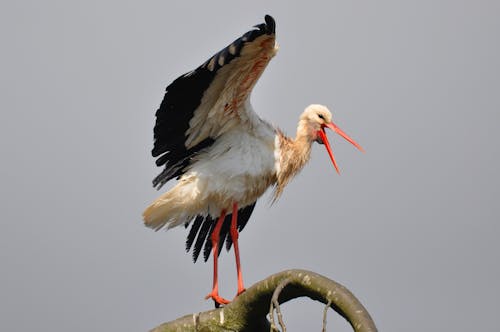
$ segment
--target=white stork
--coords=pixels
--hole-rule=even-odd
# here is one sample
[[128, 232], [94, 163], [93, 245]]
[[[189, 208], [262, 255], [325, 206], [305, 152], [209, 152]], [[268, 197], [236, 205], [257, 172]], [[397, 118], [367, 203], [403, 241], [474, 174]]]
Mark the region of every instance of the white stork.
[[254, 111], [250, 103], [250, 96], [252, 89], [272, 57], [276, 54], [278, 49], [275, 39], [275, 20], [266, 14], [265, 22], [256, 26], [194, 70], [179, 77], [168, 86], [163, 100], [156, 114], [152, 155], [157, 158], [156, 164], [165, 168], [153, 181], [153, 185], [159, 189], [167, 182], [175, 177], [178, 181], [173, 188], [156, 199], [143, 213], [145, 225], [159, 231], [164, 226], [171, 228], [180, 225], [192, 225], [185, 245], [188, 252], [193, 245], [193, 258], [195, 262], [203, 246], [205, 262], [212, 251], [214, 262], [213, 289], [205, 298], [212, 298], [217, 305], [230, 302], [218, 295], [217, 268], [218, 257], [225, 240], [228, 251], [234, 243], [238, 285], [237, 296], [244, 291], [239, 255], [238, 234], [245, 226], [259, 197], [271, 186], [275, 188], [274, 199], [278, 198], [286, 185], [302, 168], [310, 158], [311, 146], [314, 141], [324, 144], [337, 172], [339, 172], [324, 129], [332, 129], [362, 151], [362, 148], [333, 123], [331, 112], [323, 105], [309, 105], [300, 117], [295, 139], [289, 138], [278, 129], [259, 117]]

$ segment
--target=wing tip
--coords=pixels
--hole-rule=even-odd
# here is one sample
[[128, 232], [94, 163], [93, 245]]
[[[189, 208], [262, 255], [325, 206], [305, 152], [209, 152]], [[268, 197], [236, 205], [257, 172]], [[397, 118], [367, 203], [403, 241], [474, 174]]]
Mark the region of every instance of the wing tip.
[[276, 24], [275, 20], [272, 16], [267, 14], [264, 18], [265, 22], [265, 29], [268, 34], [275, 34], [276, 30]]
[[274, 35], [276, 31], [276, 23], [274, 18], [270, 15], [266, 14], [264, 18], [265, 22], [254, 26], [254, 27], [268, 35]]

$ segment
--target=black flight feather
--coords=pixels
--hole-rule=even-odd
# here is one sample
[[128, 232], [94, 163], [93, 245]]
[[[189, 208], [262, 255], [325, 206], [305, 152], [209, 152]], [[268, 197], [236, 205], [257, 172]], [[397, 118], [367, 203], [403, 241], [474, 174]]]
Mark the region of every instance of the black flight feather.
[[206, 239], [208, 234], [211, 234], [212, 228], [213, 228], [215, 223], [213, 219], [209, 216], [207, 216], [204, 220], [204, 221], [200, 230], [193, 248], [193, 260], [195, 263], [201, 251], [201, 249]]
[[[201, 228], [204, 217], [200, 216], [197, 216], [193, 222], [191, 229], [186, 240], [186, 251], [189, 252], [199, 230]], [[188, 227], [188, 224], [186, 224], [186, 227]]]
[[[193, 222], [186, 241], [186, 251], [193, 249], [193, 261], [196, 262], [203, 247], [203, 255], [204, 261], [207, 261], [210, 256], [212, 249], [211, 235], [216, 224], [217, 220], [210, 217], [197, 216]], [[229, 234], [232, 214], [228, 214], [225, 218], [220, 233], [218, 252], [219, 256], [225, 241], [226, 245], [226, 249], [229, 251], [232, 245], [232, 240]], [[254, 209], [256, 202], [239, 210], [238, 211], [237, 229], [241, 232], [246, 225]]]
[[[246, 44], [265, 34], [270, 35], [275, 33], [275, 21], [271, 16], [265, 15], [265, 22], [254, 27], [257, 29], [251, 30], [217, 53], [196, 69], [179, 77], [168, 86], [163, 100], [156, 114], [156, 123], [154, 127], [154, 146], [152, 150], [153, 157], [159, 157], [156, 161], [157, 166], [164, 166], [164, 170], [153, 180], [153, 186], [159, 189], [172, 178], [177, 178], [185, 172], [191, 161], [192, 157], [202, 150], [214, 144], [214, 138], [209, 137], [191, 148], [187, 149], [185, 145], [186, 138], [186, 132], [189, 128], [189, 122], [200, 105], [205, 92], [216, 77], [219, 69], [228, 64], [235, 58], [240, 56], [242, 50]], [[208, 65], [212, 62], [212, 66]]]

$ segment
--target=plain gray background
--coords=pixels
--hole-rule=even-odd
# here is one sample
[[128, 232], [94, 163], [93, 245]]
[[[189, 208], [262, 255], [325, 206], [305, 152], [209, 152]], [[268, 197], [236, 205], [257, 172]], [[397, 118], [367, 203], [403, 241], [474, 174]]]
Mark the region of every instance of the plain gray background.
[[[421, 1], [310, 1], [293, 4], [288, 1], [214, 1], [174, 3], [167, 1], [2, 1], [0, 8], [0, 110], [1, 181], [0, 322], [1, 331], [144, 331], [181, 315], [211, 309], [213, 303], [203, 300], [211, 286], [212, 264], [194, 263], [184, 251], [185, 229], [156, 233], [142, 226], [141, 212], [157, 195], [150, 182], [159, 171], [150, 155], [154, 114], [162, 99], [165, 87], [176, 77], [192, 69], [254, 25], [262, 22], [265, 13], [275, 16], [280, 50], [257, 85], [251, 101], [259, 114], [294, 135], [299, 114], [310, 103], [323, 103], [333, 110], [335, 121], [367, 150], [363, 155], [337, 136], [329, 135], [342, 173], [338, 177], [322, 146], [315, 145], [311, 162], [288, 187], [280, 201], [270, 207], [268, 194], [261, 199], [241, 238], [242, 264], [247, 287], [275, 272], [294, 267], [314, 270], [349, 287], [369, 310], [381, 331], [492, 331], [498, 329], [500, 262], [499, 139], [497, 134], [500, 106], [500, 6], [498, 1], [425, 0]], [[321, 331], [322, 305], [301, 299], [282, 308], [290, 331]], [[233, 253], [222, 255], [222, 295], [231, 298], [236, 289]], [[328, 331], [350, 331], [345, 321], [330, 311]]]

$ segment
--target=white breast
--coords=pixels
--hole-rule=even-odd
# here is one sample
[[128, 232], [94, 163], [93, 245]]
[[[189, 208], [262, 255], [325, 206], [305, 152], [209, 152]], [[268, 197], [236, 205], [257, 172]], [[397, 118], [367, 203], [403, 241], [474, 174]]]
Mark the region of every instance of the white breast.
[[263, 121], [258, 131], [249, 131], [240, 128], [236, 128], [219, 137], [214, 144], [206, 151], [197, 156], [186, 177], [196, 177], [196, 185], [199, 199], [208, 203], [210, 214], [218, 214], [220, 209], [230, 207], [233, 201], [238, 202], [239, 206], [243, 207], [254, 202], [257, 198], [261, 196], [270, 185], [274, 183], [275, 173], [275, 136], [273, 128]]

